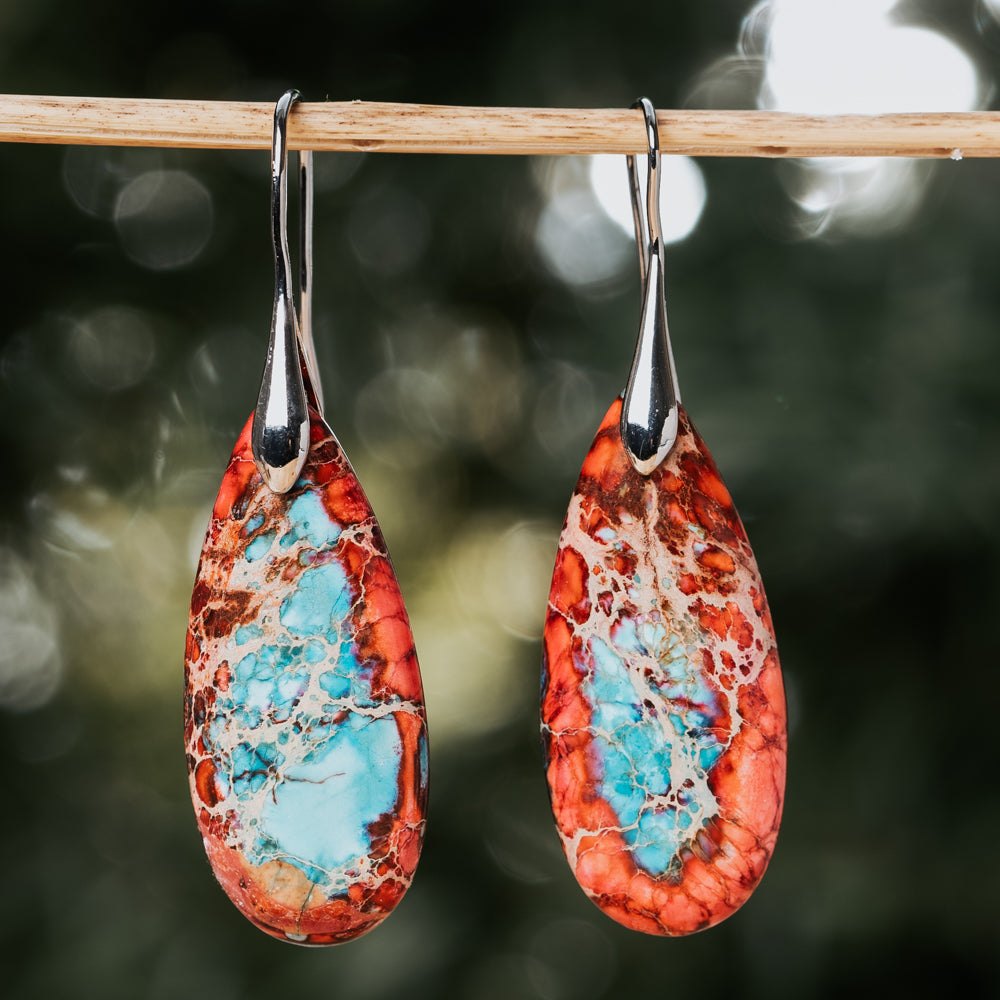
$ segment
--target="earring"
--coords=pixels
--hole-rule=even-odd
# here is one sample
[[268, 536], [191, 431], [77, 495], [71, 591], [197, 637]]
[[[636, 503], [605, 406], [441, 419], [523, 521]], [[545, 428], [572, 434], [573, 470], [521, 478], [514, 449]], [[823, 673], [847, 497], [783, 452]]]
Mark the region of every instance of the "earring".
[[192, 799], [209, 860], [225, 892], [248, 919], [274, 937], [309, 946], [349, 941], [374, 927], [394, 908], [410, 884], [422, 845], [427, 799], [427, 733], [421, 681], [407, 615], [379, 525], [348, 460], [324, 419], [311, 339], [311, 156], [300, 153], [302, 192], [300, 239], [302, 329], [292, 304], [286, 228], [286, 130], [289, 110], [300, 94], [285, 92], [275, 108], [272, 154], [271, 220], [276, 270], [275, 300], [268, 353], [258, 404], [235, 446], [211, 516], [194, 587], [186, 652], [185, 735]]
[[785, 702], [770, 614], [747, 535], [710, 454], [681, 405], [666, 322], [659, 208], [659, 149], [655, 110], [642, 98], [649, 150], [645, 207], [642, 211], [634, 157], [628, 159], [644, 297], [638, 342], [626, 389], [612, 404], [585, 459], [560, 538], [545, 627], [541, 709], [543, 743], [551, 806], [567, 858], [582, 889], [606, 914], [627, 927], [652, 934], [683, 935], [714, 925], [740, 907], [759, 882], [774, 849], [782, 806], [786, 760]]

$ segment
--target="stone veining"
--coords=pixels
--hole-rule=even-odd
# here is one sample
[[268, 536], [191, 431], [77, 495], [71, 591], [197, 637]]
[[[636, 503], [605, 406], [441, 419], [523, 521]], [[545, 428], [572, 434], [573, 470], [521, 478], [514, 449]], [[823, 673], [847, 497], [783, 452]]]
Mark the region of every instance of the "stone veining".
[[583, 890], [605, 912], [629, 928], [672, 936], [702, 929], [723, 920], [746, 900], [761, 878], [775, 845], [782, 806], [786, 758], [785, 703], [770, 614], [747, 536], [711, 456], [682, 408], [678, 441], [664, 463], [647, 478], [636, 472], [627, 460], [618, 432], [621, 399], [612, 405], [585, 460], [560, 539], [545, 631], [542, 694], [542, 726], [551, 804], [567, 858]]
[[185, 733], [193, 803], [210, 862], [226, 893], [251, 921], [273, 936], [304, 944], [329, 944], [353, 939], [383, 920], [409, 887], [422, 845], [427, 798], [427, 739], [422, 687], [406, 611], [377, 521], [344, 453], [321, 417], [313, 410], [311, 451], [298, 483], [287, 495], [274, 494], [264, 485], [250, 455], [250, 421], [237, 442], [213, 510], [194, 589], [186, 654]]

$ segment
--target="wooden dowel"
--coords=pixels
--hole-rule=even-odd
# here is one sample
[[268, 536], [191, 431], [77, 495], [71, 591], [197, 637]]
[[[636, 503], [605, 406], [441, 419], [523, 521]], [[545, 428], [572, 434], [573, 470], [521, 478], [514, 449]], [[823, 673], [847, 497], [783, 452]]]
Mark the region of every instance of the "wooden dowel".
[[[641, 152], [646, 148], [642, 116], [639, 110], [445, 107], [444, 106], [358, 102], [297, 103], [289, 118], [289, 147], [336, 151], [507, 154], [580, 154]], [[657, 113], [663, 152], [703, 156], [803, 157], [810, 156], [1000, 157], [1000, 112], [917, 114], [810, 116], [777, 112], [664, 110]], [[273, 114], [272, 103], [189, 101], [0, 95], [0, 141], [69, 144], [245, 149], [269, 149]]]

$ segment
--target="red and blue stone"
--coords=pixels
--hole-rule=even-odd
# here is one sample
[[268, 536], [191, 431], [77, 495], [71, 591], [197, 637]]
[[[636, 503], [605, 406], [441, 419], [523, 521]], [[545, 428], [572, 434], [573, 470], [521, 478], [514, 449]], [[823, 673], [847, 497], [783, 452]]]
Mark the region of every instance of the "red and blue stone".
[[627, 927], [652, 934], [683, 935], [713, 926], [736, 910], [757, 886], [773, 853], [782, 809], [787, 749], [785, 702], [771, 619], [756, 563], [743, 526], [709, 452], [682, 407], [677, 442], [665, 461], [648, 477], [636, 472], [626, 456], [619, 433], [620, 398], [609, 409], [585, 460], [560, 539], [545, 628], [541, 718], [550, 800], [565, 853], [582, 889], [605, 913]]
[[344, 452], [318, 413], [311, 416], [311, 449], [298, 483], [284, 496], [265, 487], [252, 459], [250, 420], [237, 442], [213, 510], [194, 587], [186, 652], [185, 735], [192, 799], [208, 857], [221, 886], [249, 921], [277, 938], [307, 945], [339, 944], [367, 932], [390, 913], [410, 885], [423, 843], [427, 796], [427, 731], [422, 687], [408, 617], [378, 523]]

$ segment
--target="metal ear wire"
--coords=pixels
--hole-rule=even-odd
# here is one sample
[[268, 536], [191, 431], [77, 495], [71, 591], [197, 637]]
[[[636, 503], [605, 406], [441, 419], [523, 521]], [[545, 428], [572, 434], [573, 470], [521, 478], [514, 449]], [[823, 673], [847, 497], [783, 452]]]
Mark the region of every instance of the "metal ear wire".
[[292, 104], [301, 96], [297, 90], [287, 90], [275, 106], [271, 161], [271, 223], [275, 270], [275, 292], [268, 352], [257, 404], [254, 414], [251, 441], [254, 460], [265, 482], [274, 493], [285, 493], [294, 485], [304, 464], [309, 449], [310, 433], [307, 397], [302, 376], [299, 348], [300, 333], [292, 298], [287, 231], [287, 117]]
[[299, 236], [299, 324], [300, 344], [314, 398], [313, 402], [321, 416], [324, 409], [324, 399], [315, 350], [312, 325], [313, 230], [313, 203], [314, 195], [312, 151], [302, 150], [299, 154], [299, 211], [300, 215]]
[[626, 161], [628, 174], [633, 220], [640, 273], [640, 287], [645, 290], [646, 278], [648, 270], [649, 242], [646, 209], [642, 202], [641, 188], [642, 182], [637, 169], [636, 159], [634, 155], [626, 155]]
[[635, 156], [627, 156], [630, 187], [643, 288], [643, 304], [636, 350], [625, 391], [620, 424], [621, 437], [630, 462], [643, 475], [650, 475], [668, 455], [677, 439], [680, 395], [668, 332], [664, 298], [663, 245], [659, 211], [660, 178], [659, 171], [660, 153], [655, 109], [648, 99], [642, 98], [631, 107], [643, 109], [648, 144], [645, 206], [643, 210]]

